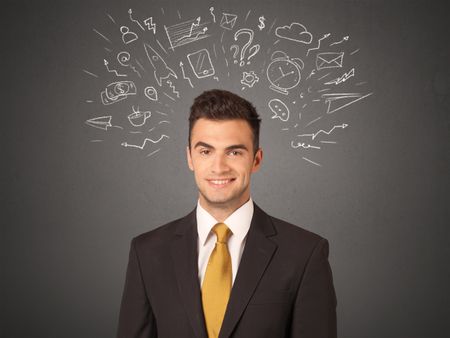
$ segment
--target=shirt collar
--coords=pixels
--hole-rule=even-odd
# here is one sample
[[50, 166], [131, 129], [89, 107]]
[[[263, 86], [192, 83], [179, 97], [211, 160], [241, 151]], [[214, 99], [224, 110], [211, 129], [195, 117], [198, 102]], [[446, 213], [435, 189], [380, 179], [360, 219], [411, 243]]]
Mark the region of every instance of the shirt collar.
[[[243, 241], [247, 234], [250, 226], [253, 215], [254, 209], [253, 201], [250, 197], [249, 200], [236, 210], [223, 222], [228, 226], [231, 231], [233, 236], [239, 241]], [[219, 222], [203, 208], [198, 200], [196, 211], [197, 227], [200, 245], [205, 245], [208, 238], [214, 225]]]

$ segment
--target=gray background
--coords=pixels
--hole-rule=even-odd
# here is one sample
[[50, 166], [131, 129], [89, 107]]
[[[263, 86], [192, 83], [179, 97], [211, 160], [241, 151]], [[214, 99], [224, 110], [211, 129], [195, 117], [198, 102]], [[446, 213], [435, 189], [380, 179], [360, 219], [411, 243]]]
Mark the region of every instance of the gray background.
[[230, 82], [207, 82], [191, 90], [183, 89], [183, 99], [173, 105], [171, 137], [160, 152], [149, 158], [119, 146], [121, 138], [113, 136], [99, 145], [91, 142], [99, 131], [84, 125], [85, 119], [105, 113], [104, 106], [87, 106], [84, 100], [99, 92], [100, 82], [93, 81], [81, 71], [102, 63], [104, 56], [103, 44], [91, 28], [108, 33], [106, 13], [126, 20], [128, 8], [159, 17], [164, 6], [168, 22], [178, 8], [184, 18], [193, 18], [213, 5], [219, 11], [245, 13], [250, 9], [257, 15], [276, 16], [279, 23], [301, 22], [316, 36], [331, 32], [337, 36], [349, 35], [360, 51], [357, 66], [374, 95], [350, 107], [343, 113], [351, 128], [340, 134], [337, 145], [316, 159], [324, 165], [319, 168], [304, 161], [288, 144], [267, 109], [267, 91], [249, 90], [244, 93], [258, 108], [263, 118], [261, 142], [265, 152], [263, 167], [253, 180], [253, 199], [267, 212], [320, 234], [330, 241], [330, 257], [338, 299], [339, 336], [349, 338], [427, 338], [450, 337], [449, 275], [450, 242], [449, 238], [450, 82], [447, 10], [446, 1], [291, 1], [155, 2], [2, 1], [2, 124], [1, 327], [0, 336], [7, 338], [89, 338], [112, 337], [115, 333], [130, 240], [134, 236], [188, 213], [196, 204], [196, 192], [193, 178], [185, 163], [186, 121], [188, 108], [193, 98], [204, 89], [214, 86], [239, 91], [241, 87]]

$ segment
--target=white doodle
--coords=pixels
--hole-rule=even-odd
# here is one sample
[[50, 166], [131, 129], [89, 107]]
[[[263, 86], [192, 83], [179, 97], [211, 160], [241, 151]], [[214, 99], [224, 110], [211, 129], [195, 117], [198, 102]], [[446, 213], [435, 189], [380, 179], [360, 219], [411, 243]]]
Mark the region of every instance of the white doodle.
[[101, 92], [101, 100], [104, 105], [109, 105], [121, 101], [125, 99], [131, 95], [136, 95], [136, 87], [133, 81], [120, 81], [111, 83], [106, 87], [104, 91]]
[[330, 135], [336, 129], [345, 129], [349, 125], [344, 123], [345, 124], [340, 125], [336, 125], [332, 127], [329, 131], [321, 130], [320, 130], [315, 133], [304, 134], [296, 135], [299, 137], [311, 137], [311, 140], [314, 140], [317, 136], [321, 134]]
[[167, 65], [163, 58], [148, 44], [144, 43], [144, 48], [146, 52], [148, 58], [154, 70], [154, 76], [159, 86], [161, 87], [162, 79], [166, 79], [171, 76], [178, 78], [175, 72], [169, 67]]
[[271, 57], [272, 61], [267, 68], [267, 77], [270, 83], [269, 88], [275, 91], [283, 94], [288, 95], [290, 89], [294, 88], [300, 83], [301, 77], [301, 72], [304, 67], [303, 61], [298, 58], [291, 58], [285, 53], [281, 51], [275, 51]]
[[123, 51], [118, 53], [117, 58], [118, 61], [122, 66], [131, 68], [141, 79], [141, 75], [139, 71], [137, 71], [136, 67], [133, 66], [131, 62], [131, 57], [129, 53], [125, 51]]
[[211, 36], [205, 33], [208, 31], [207, 23], [200, 23], [202, 17], [198, 17], [195, 19], [187, 21], [174, 25], [168, 27], [164, 26], [165, 30], [171, 46], [170, 48], [173, 50], [177, 47], [197, 41]]
[[125, 74], [119, 74], [117, 70], [113, 69], [110, 69], [109, 67], [109, 63], [105, 58], [104, 60], [104, 64], [108, 72], [114, 73], [117, 77], [127, 77], [127, 75]]
[[290, 113], [289, 109], [286, 104], [282, 101], [278, 99], [274, 99], [270, 100], [268, 105], [270, 109], [274, 114], [271, 118], [273, 119], [277, 118], [284, 122], [285, 122], [289, 119]]
[[126, 142], [121, 143], [122, 146], [127, 147], [137, 148], [143, 150], [148, 142], [155, 144], [159, 143], [162, 139], [166, 138], [170, 138], [170, 137], [164, 134], [159, 138], [160, 139], [154, 140], [146, 137], [141, 145], [130, 144]]
[[210, 13], [213, 18], [213, 22], [216, 23], [216, 18], [214, 12], [214, 7], [210, 7], [210, 9], [209, 7]]
[[82, 71], [87, 74], [93, 77], [99, 78], [99, 76], [95, 74], [84, 69]]
[[258, 76], [253, 72], [255, 71], [245, 72], [244, 70], [243, 75], [241, 81], [240, 80], [241, 84], [245, 85], [250, 88], [251, 88], [255, 85], [254, 84], [258, 82], [259, 80]]
[[179, 91], [177, 91], [175, 87], [172, 82], [173, 81], [167, 80], [166, 82], [172, 90], [172, 94], [173, 92], [177, 97], [178, 99], [180, 96]]
[[180, 61], [180, 66], [182, 73], [183, 79], [187, 80], [189, 84], [192, 87], [190, 88], [194, 88], [194, 87], [192, 83], [190, 78], [185, 75], [184, 65], [182, 61]]
[[134, 32], [129, 29], [130, 28], [126, 26], [122, 26], [120, 27], [120, 31], [122, 34], [122, 40], [125, 44], [129, 44], [137, 40], [138, 39], [138, 35]]
[[266, 20], [264, 16], [260, 16], [258, 20], [259, 20], [259, 22], [258, 27], [261, 32], [265, 27], [265, 22]]
[[237, 21], [237, 15], [228, 13], [222, 13], [222, 19], [221, 17], [220, 27], [221, 27], [228, 30], [232, 30], [234, 27]]
[[320, 45], [322, 40], [327, 38], [332, 34], [328, 33], [326, 34], [324, 34], [318, 41], [318, 45], [314, 48], [312, 48], [308, 49], [306, 56], [308, 56], [310, 51], [315, 50], [316, 50], [320, 49]]
[[330, 46], [331, 46], [343, 43], [344, 41], [348, 41], [349, 40], [349, 36], [346, 36], [344, 37], [339, 41], [334, 42], [329, 45]]
[[128, 11], [130, 20], [131, 21], [135, 23], [144, 31], [145, 31], [145, 29], [140, 23], [138, 20], [133, 19], [132, 14], [132, 10], [131, 7]]
[[188, 54], [187, 57], [193, 71], [197, 78], [203, 78], [211, 76], [215, 74], [215, 70], [211, 61], [210, 55], [208, 49], [201, 49], [201, 50]]
[[[327, 114], [331, 114], [344, 108], [373, 94], [374, 93], [369, 93], [364, 95], [357, 93], [334, 93], [332, 94], [322, 94], [322, 98], [324, 98], [327, 105]], [[338, 104], [333, 104], [336, 102]]]
[[268, 31], [267, 32], [268, 35], [272, 30], [272, 29], [274, 26], [277, 20], [276, 18], [275, 18], [270, 27]]
[[162, 149], [160, 148], [158, 148], [158, 149], [148, 154], [146, 157], [149, 157], [157, 153]]
[[310, 79], [314, 74], [315, 76], [315, 71], [317, 70], [313, 69], [310, 73], [306, 79], [306, 80]]
[[317, 166], [322, 167], [322, 165], [307, 158], [305, 157], [303, 157], [301, 158], [308, 162]]
[[133, 113], [132, 113], [127, 116], [130, 123], [132, 125], [135, 127], [139, 127], [143, 126], [146, 122], [147, 119], [151, 117], [151, 113], [150, 111], [146, 111], [142, 112], [139, 110], [139, 106], [136, 111], [133, 105], [132, 107]]
[[317, 54], [316, 59], [316, 68], [318, 71], [323, 69], [334, 68], [340, 68], [343, 66], [343, 62], [344, 52], [324, 52], [326, 53], [321, 53]]
[[233, 57], [235, 65], [237, 63], [238, 63], [237, 57], [239, 53], [239, 46], [237, 45], [233, 45], [230, 47], [230, 51], [233, 51]]
[[94, 28], [93, 31], [103, 38], [105, 40], [110, 43], [112, 43], [111, 40], [104, 35]]
[[247, 64], [249, 64], [252, 57], [258, 53], [260, 49], [260, 45], [259, 44], [253, 45], [251, 48], [250, 45], [252, 44], [254, 37], [254, 31], [250, 29], [246, 28], [242, 28], [237, 31], [234, 35], [234, 40], [237, 41], [240, 35], [247, 34], [248, 34], [248, 40], [243, 46], [241, 49], [240, 54], [240, 62], [239, 64], [242, 68], [246, 63], [244, 60], [247, 49], [249, 49], [249, 52], [247, 58]]
[[346, 81], [355, 75], [355, 70], [353, 67], [349, 72], [345, 73], [341, 76], [328, 82], [324, 83], [324, 85], [329, 85], [333, 84], [337, 85]]
[[148, 17], [150, 18], [147, 18], [143, 21], [146, 26], [148, 30], [153, 32], [153, 34], [156, 34], [156, 24], [153, 23], [153, 17]]
[[294, 149], [300, 148], [300, 147], [304, 149], [321, 149], [321, 147], [315, 146], [308, 144], [303, 143], [301, 142], [297, 142], [297, 144], [294, 143], [294, 141], [291, 141], [291, 147]]
[[158, 101], [158, 94], [156, 89], [152, 86], [149, 86], [144, 89], [144, 93], [147, 98], [153, 101]]
[[116, 24], [116, 22], [112, 16], [108, 13], [106, 13], [106, 14], [111, 21], [115, 24]]
[[85, 123], [90, 126], [96, 128], [101, 129], [106, 131], [108, 128], [112, 127], [111, 121], [112, 117], [113, 116], [100, 116], [102, 117], [98, 117], [86, 120]]
[[277, 27], [274, 34], [278, 37], [293, 41], [298, 42], [305, 44], [310, 44], [313, 38], [311, 33], [307, 31], [306, 27], [300, 23], [294, 22], [289, 25]]

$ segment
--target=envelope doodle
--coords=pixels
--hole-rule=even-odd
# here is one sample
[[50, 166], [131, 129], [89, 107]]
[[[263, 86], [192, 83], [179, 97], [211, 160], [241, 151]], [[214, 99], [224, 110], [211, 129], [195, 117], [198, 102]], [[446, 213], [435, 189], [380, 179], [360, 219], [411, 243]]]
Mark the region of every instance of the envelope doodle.
[[220, 24], [221, 27], [228, 30], [232, 30], [237, 20], [237, 15], [234, 14], [224, 13], [223, 12]]
[[317, 54], [316, 61], [316, 66], [317, 70], [325, 69], [330, 68], [340, 68], [343, 66], [343, 62], [344, 52], [324, 52], [326, 53], [321, 53]]

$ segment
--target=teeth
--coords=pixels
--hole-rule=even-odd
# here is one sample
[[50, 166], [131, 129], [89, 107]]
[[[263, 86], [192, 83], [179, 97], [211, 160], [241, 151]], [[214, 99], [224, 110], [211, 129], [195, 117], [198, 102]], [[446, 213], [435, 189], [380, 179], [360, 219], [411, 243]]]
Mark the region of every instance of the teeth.
[[212, 180], [210, 181], [214, 184], [220, 185], [228, 183], [230, 180]]

